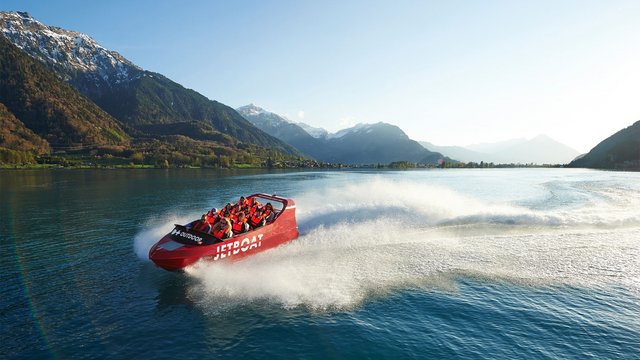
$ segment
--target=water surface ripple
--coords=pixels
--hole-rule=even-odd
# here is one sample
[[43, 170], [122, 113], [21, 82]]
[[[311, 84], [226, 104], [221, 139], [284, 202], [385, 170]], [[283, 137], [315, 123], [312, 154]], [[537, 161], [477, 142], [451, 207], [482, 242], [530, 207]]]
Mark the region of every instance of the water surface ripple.
[[[0, 248], [5, 259], [1, 264], [3, 295], [0, 299], [0, 357], [5, 358], [177, 358], [279, 358], [286, 356], [321, 358], [640, 358], [640, 174], [561, 169], [278, 172], [190, 170], [90, 171], [0, 171]], [[197, 264], [180, 275], [155, 268], [146, 257], [149, 247], [176, 224], [195, 218], [204, 210], [257, 191], [282, 194], [296, 199], [300, 236], [299, 240], [236, 263]]]

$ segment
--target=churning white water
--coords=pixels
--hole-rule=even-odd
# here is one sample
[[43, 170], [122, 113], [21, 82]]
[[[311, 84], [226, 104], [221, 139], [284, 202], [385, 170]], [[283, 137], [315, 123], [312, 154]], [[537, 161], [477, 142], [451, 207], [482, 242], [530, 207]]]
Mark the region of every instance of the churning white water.
[[[269, 301], [288, 307], [304, 306], [313, 309], [342, 309], [356, 306], [368, 298], [385, 295], [398, 289], [421, 288], [455, 291], [457, 278], [467, 277], [534, 285], [623, 286], [638, 292], [640, 280], [640, 182], [636, 176], [617, 178], [604, 173], [583, 172], [566, 179], [554, 172], [534, 172], [522, 180], [520, 172], [503, 172], [498, 180], [482, 178], [485, 173], [471, 171], [449, 174], [447, 179], [432, 179], [429, 172], [373, 175], [359, 174], [342, 174], [338, 179], [309, 184], [296, 196], [300, 236], [297, 241], [235, 263], [201, 263], [188, 269], [187, 273], [196, 280], [190, 288], [191, 296], [204, 303], [232, 305], [254, 301]], [[156, 241], [168, 228], [152, 234]]]

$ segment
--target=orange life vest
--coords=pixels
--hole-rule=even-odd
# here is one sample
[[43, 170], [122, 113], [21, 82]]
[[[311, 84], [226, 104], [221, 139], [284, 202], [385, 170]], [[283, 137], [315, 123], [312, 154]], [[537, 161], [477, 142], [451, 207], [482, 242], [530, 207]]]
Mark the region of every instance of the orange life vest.
[[259, 215], [255, 214], [253, 215], [252, 215], [249, 221], [251, 226], [255, 228], [260, 226], [264, 225], [263, 221], [264, 219], [263, 215]]
[[269, 209], [267, 209], [263, 212], [263, 216], [265, 220], [266, 221], [270, 220], [270, 216], [271, 217], [273, 212]]
[[254, 205], [249, 208], [249, 209], [248, 213], [249, 217], [253, 216], [257, 210], [259, 205], [257, 204]]
[[206, 220], [209, 224], [211, 224], [215, 223], [216, 220], [218, 215], [216, 214], [211, 215], [210, 211], [207, 215]]
[[214, 231], [213, 235], [219, 239], [223, 239], [228, 238], [226, 229], [223, 229], [221, 228], [216, 231]]
[[229, 218], [229, 220], [233, 222], [238, 220], [236, 219], [238, 218], [236, 213], [231, 213], [228, 218]]
[[234, 234], [237, 234], [245, 232], [245, 229], [246, 219], [242, 221], [237, 221], [233, 223], [232, 228], [232, 232], [233, 230]]

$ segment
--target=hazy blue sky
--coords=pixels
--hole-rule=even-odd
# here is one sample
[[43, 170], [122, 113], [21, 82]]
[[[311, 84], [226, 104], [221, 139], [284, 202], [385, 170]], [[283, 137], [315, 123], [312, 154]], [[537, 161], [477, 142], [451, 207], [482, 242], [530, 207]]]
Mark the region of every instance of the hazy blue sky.
[[59, 1], [2, 0], [1, 10], [26, 10], [43, 23], [87, 33], [104, 46], [117, 51], [141, 67], [164, 74], [175, 81], [235, 108], [250, 102], [290, 118], [334, 131], [359, 122], [387, 122], [400, 126], [413, 139], [430, 141], [439, 145], [461, 145], [533, 136], [544, 133], [581, 151], [587, 151], [605, 137], [640, 119], [640, 1], [353, 1]]

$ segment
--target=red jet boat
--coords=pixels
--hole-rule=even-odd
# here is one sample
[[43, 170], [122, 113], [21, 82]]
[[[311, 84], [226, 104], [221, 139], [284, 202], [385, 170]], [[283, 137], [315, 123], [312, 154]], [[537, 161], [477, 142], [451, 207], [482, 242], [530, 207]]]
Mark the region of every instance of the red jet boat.
[[192, 223], [183, 226], [176, 224], [174, 229], [154, 245], [150, 250], [149, 257], [157, 266], [170, 271], [180, 270], [202, 259], [210, 261], [237, 260], [270, 249], [297, 238], [298, 232], [295, 214], [296, 203], [291, 199], [261, 193], [250, 195], [247, 199], [254, 198], [273, 202], [275, 216], [270, 222], [263, 226], [234, 236], [228, 239], [221, 240], [214, 236], [191, 228]]

